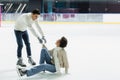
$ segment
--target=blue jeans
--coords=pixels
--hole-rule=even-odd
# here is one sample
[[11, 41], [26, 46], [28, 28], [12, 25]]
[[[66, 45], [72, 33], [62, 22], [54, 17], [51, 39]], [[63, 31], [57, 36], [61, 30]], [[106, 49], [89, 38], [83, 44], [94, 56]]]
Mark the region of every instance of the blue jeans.
[[26, 31], [22, 31], [24, 32], [20, 31], [14, 30], [15, 34], [18, 47], [17, 50], [17, 57], [20, 58], [22, 57], [22, 52], [23, 44], [23, 40], [24, 40], [26, 47], [27, 52], [27, 56], [31, 56], [31, 49], [29, 39], [28, 32]]
[[[51, 63], [51, 58], [47, 49], [43, 48], [41, 51], [40, 58], [39, 64], [40, 63], [39, 65], [34, 67], [29, 70], [27, 70], [27, 76], [31, 76], [36, 74], [42, 71], [48, 71], [53, 73], [57, 71], [56, 70], [55, 65]], [[46, 62], [46, 63], [45, 64], [45, 62]]]

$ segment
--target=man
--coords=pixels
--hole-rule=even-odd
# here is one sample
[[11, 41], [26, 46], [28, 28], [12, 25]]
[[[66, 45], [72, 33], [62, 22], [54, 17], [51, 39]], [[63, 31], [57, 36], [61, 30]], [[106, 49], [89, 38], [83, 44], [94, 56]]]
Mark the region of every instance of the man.
[[65, 72], [67, 75], [68, 71], [69, 65], [67, 57], [67, 54], [64, 48], [66, 47], [68, 42], [66, 38], [64, 37], [62, 37], [62, 38], [56, 41], [56, 47], [53, 49], [49, 51], [48, 52], [47, 48], [42, 48], [40, 56], [40, 60], [39, 65], [35, 66], [34, 67], [27, 70], [28, 69], [18, 68], [17, 69], [18, 73], [21, 77], [22, 76], [26, 75], [28, 77], [32, 76], [42, 71], [48, 71], [54, 73], [61, 74], [61, 68], [65, 68]]
[[[38, 18], [40, 14], [39, 10], [37, 9], [34, 10], [30, 13], [27, 13], [23, 14], [19, 17], [18, 18], [16, 21], [14, 30], [15, 34], [18, 47], [17, 50], [17, 59], [18, 57], [17, 65], [21, 66], [22, 67], [26, 67], [26, 66], [23, 62], [22, 55], [23, 41], [24, 41], [26, 48], [27, 52], [28, 62], [32, 65], [36, 65], [36, 64], [33, 60], [31, 56], [31, 49], [29, 40], [29, 36], [27, 30], [27, 28], [31, 31], [34, 36], [38, 39], [40, 43], [43, 43], [43, 39], [46, 44], [46, 40], [44, 35], [40, 27], [38, 22]], [[34, 23], [35, 24], [38, 31], [41, 35], [42, 36], [42, 40], [36, 32], [32, 25]]]

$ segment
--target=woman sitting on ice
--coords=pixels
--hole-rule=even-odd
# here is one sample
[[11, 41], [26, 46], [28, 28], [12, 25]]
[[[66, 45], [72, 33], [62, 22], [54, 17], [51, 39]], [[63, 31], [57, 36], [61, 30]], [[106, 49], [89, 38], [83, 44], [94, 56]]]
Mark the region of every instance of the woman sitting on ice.
[[68, 63], [66, 52], [64, 48], [67, 46], [67, 39], [64, 37], [60, 38], [62, 39], [57, 40], [56, 44], [56, 48], [53, 49], [49, 51], [48, 52], [47, 48], [43, 47], [45, 48], [42, 48], [40, 56], [40, 63], [39, 61], [40, 64], [39, 65], [32, 68], [28, 70], [25, 70], [24, 68], [24, 70], [20, 68], [18, 68], [18, 71], [21, 77], [22, 76], [27, 75], [28, 77], [36, 74], [42, 71], [48, 71], [54, 73], [59, 73], [57, 74], [61, 73], [60, 68], [65, 68], [65, 73], [68, 73], [69, 64]]

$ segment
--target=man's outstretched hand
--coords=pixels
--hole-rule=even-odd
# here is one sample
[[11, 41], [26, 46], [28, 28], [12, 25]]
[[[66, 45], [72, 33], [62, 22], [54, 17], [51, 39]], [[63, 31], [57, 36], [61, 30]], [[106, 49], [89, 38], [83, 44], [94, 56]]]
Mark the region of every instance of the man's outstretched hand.
[[38, 40], [42, 45], [43, 41], [43, 40], [38, 37]]
[[44, 43], [48, 43], [47, 42], [45, 38], [45, 36], [42, 36], [42, 40], [44, 40]]

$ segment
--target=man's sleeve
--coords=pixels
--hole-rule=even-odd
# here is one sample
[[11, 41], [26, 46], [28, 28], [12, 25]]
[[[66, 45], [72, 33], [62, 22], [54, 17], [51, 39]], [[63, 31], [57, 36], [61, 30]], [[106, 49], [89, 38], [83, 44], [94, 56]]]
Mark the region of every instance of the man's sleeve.
[[60, 73], [60, 67], [59, 60], [57, 56], [57, 51], [55, 49], [53, 53], [54, 59], [56, 70], [57, 73]]
[[49, 50], [48, 51], [52, 57], [53, 55], [53, 53], [54, 49]]
[[41, 35], [42, 36], [44, 36], [44, 34], [38, 22], [39, 21], [35, 21], [35, 24], [38, 31]]
[[34, 36], [38, 38], [39, 37], [35, 30], [32, 26], [29, 26], [29, 29]]
[[29, 20], [30, 20], [28, 16], [24, 16], [26, 17], [25, 20], [27, 24], [28, 28], [35, 37], [39, 37], [35, 30], [32, 26], [32, 25]]
[[65, 52], [63, 56], [63, 59], [65, 68], [65, 72], [68, 73], [69, 64], [66, 52]]

